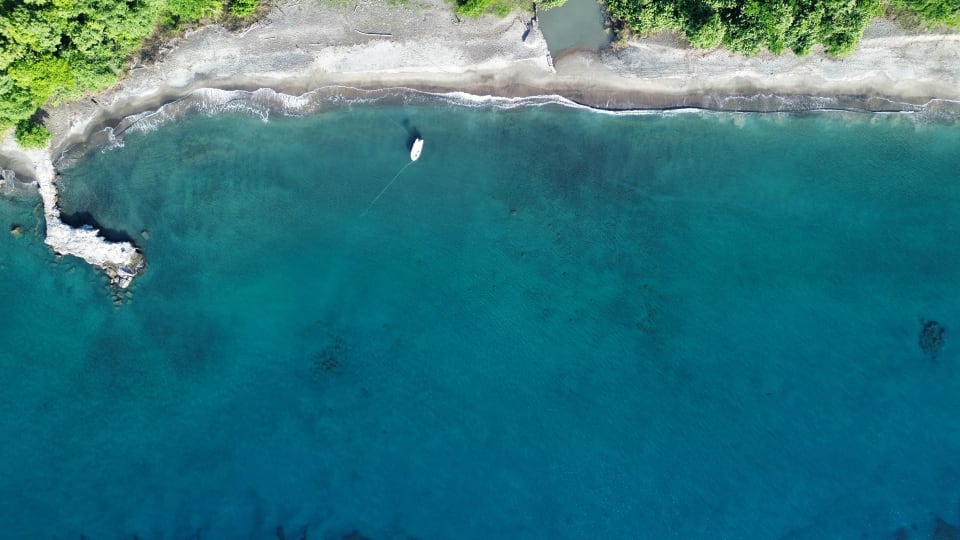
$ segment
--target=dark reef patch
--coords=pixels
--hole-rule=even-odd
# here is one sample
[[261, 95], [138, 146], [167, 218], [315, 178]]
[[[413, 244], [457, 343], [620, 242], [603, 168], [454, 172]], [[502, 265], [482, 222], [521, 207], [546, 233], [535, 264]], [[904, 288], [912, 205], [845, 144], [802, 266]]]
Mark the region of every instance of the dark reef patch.
[[312, 355], [311, 374], [315, 380], [322, 378], [324, 374], [337, 371], [342, 365], [343, 356], [346, 351], [346, 345], [344, 339], [338, 335], [330, 334], [328, 343], [321, 349]]
[[936, 361], [945, 341], [946, 332], [946, 328], [937, 321], [921, 319], [921, 330], [919, 336], [918, 344], [925, 355], [932, 361]]
[[[281, 525], [276, 527], [275, 532], [275, 536], [277, 540], [291, 540], [287, 535], [284, 527]], [[308, 532], [309, 528], [306, 524], [299, 529], [294, 538], [298, 540], [308, 540]]]
[[933, 540], [960, 540], [960, 528], [945, 521], [941, 517], [936, 517], [935, 520], [934, 529], [931, 538]]

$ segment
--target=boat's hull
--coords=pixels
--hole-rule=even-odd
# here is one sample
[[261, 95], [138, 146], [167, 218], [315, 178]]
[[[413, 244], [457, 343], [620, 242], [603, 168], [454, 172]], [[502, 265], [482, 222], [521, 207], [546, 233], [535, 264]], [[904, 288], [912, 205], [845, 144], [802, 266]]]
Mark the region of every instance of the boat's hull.
[[410, 152], [411, 161], [416, 161], [420, 156], [422, 152], [423, 144], [424, 142], [422, 138], [417, 138], [414, 142]]

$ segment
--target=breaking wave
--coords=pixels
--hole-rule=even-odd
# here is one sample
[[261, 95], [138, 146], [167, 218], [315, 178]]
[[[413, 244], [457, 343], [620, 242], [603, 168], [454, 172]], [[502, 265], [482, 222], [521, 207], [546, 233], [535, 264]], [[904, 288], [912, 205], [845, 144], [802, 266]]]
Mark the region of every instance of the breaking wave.
[[808, 96], [765, 94], [738, 96], [695, 95], [672, 96], [662, 99], [659, 106], [621, 101], [607, 101], [603, 107], [585, 103], [556, 94], [521, 97], [506, 97], [470, 94], [465, 92], [432, 92], [403, 87], [391, 87], [371, 90], [344, 86], [327, 86], [297, 96], [285, 94], [266, 87], [252, 91], [203, 88], [192, 91], [155, 109], [128, 115], [112, 126], [106, 126], [61, 152], [57, 167], [66, 167], [92, 149], [106, 149], [123, 146], [123, 137], [128, 133], [142, 133], [152, 131], [166, 123], [191, 114], [215, 115], [225, 113], [249, 114], [268, 121], [271, 116], [300, 116], [320, 113], [336, 108], [361, 104], [410, 105], [446, 104], [451, 106], [507, 110], [531, 107], [558, 106], [614, 115], [709, 114], [750, 113], [800, 113], [825, 112], [905, 114], [923, 121], [960, 122], [960, 101], [933, 99], [922, 105], [878, 97], [848, 96]]

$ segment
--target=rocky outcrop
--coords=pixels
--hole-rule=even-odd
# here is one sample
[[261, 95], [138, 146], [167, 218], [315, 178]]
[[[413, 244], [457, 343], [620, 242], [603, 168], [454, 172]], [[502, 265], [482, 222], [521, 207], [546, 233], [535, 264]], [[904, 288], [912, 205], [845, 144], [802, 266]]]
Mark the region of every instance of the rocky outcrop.
[[[135, 277], [145, 269], [145, 262], [141, 252], [129, 242], [110, 242], [98, 234], [98, 230], [89, 226], [77, 228], [68, 226], [61, 221], [60, 210], [57, 204], [58, 196], [54, 169], [49, 151], [45, 150], [20, 150], [21, 155], [28, 160], [32, 166], [32, 174], [42, 199], [46, 229], [45, 243], [57, 254], [76, 256], [104, 271], [109, 278], [111, 285], [121, 288], [127, 288]], [[8, 141], [4, 149], [6, 155], [16, 151]]]

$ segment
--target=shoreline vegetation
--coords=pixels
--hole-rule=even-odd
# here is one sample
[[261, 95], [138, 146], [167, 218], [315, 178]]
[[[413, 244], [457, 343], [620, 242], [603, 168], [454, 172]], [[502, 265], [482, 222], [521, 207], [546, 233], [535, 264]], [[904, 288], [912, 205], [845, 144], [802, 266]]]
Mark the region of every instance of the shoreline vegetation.
[[[118, 83], [126, 69], [136, 69], [155, 59], [170, 39], [200, 25], [216, 24], [237, 30], [267, 16], [271, 0], [42, 0], [27, 2], [2, 0], [0, 4], [0, 133], [14, 126], [16, 139], [25, 147], [43, 147], [51, 137], [45, 125], [46, 107], [62, 105]], [[842, 57], [854, 51], [871, 21], [885, 14], [924, 29], [960, 27], [960, 5], [952, 0], [693, 0], [606, 0], [606, 10], [620, 42], [670, 31], [686, 39], [691, 46], [708, 51], [719, 47], [751, 57], [765, 50], [777, 55], [789, 50], [799, 56], [809, 55], [819, 44], [828, 56]], [[492, 13], [501, 18], [531, 7], [518, 0], [456, 0], [451, 9], [459, 16], [475, 18]], [[387, 5], [415, 10], [422, 6], [408, 6], [401, 0], [388, 0]], [[539, 2], [540, 10], [560, 6], [564, 0]], [[390, 33], [373, 33], [380, 37], [390, 37]], [[346, 12], [350, 6], [340, 5], [341, 11]], [[363, 4], [357, 1], [354, 12]]]
[[844, 56], [855, 50], [871, 20], [881, 17], [896, 18], [907, 24], [932, 30], [938, 27], [960, 27], [960, 4], [952, 0], [696, 0], [605, 0], [607, 10], [620, 34], [648, 35], [664, 31], [674, 31], [683, 35], [693, 47], [706, 50], [722, 47], [733, 52], [752, 56], [764, 49], [776, 55], [788, 50], [800, 56], [809, 55], [815, 45], [821, 45], [830, 56]]
[[15, 137], [25, 147], [43, 147], [50, 136], [43, 124], [45, 106], [66, 103], [116, 83], [122, 75], [125, 66], [136, 66], [153, 55], [163, 42], [199, 24], [222, 24], [235, 27], [251, 22], [261, 9], [260, 0], [40, 0], [27, 2], [1, 0], [0, 5], [0, 133], [15, 125]]

